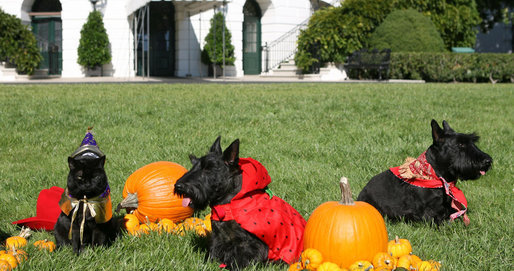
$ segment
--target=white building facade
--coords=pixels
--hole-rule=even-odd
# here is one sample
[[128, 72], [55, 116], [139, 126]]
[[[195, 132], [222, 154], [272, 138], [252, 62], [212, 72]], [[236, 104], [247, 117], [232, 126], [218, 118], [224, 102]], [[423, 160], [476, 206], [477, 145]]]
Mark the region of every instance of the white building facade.
[[[239, 77], [248, 74], [259, 74], [269, 69], [269, 57], [263, 49], [292, 30], [299, 31], [298, 26], [304, 24], [322, 1], [311, 0], [151, 0], [97, 0], [95, 8], [103, 14], [103, 20], [110, 41], [112, 57], [111, 63], [102, 66], [102, 75], [123, 78], [138, 76], [150, 76], [203, 77], [208, 76], [208, 67], [201, 62], [201, 51], [210, 26], [210, 20], [216, 12], [224, 12], [227, 28], [232, 36], [231, 41], [235, 48], [235, 64], [230, 75]], [[86, 77], [90, 73], [77, 63], [80, 34], [81, 29], [93, 7], [92, 0], [0, 0], [0, 7], [3, 11], [18, 17], [26, 24], [31, 25], [44, 59], [40, 67], [49, 74], [64, 77]]]

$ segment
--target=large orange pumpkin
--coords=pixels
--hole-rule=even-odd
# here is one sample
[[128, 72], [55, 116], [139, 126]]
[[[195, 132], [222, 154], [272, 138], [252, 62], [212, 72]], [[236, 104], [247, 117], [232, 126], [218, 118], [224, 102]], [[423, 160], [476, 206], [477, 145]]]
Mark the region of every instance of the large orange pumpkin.
[[333, 201], [325, 202], [314, 210], [307, 222], [304, 234], [304, 249], [310, 248], [314, 248], [321, 252], [325, 261], [329, 261], [338, 264], [339, 266], [346, 267], [358, 260], [363, 260], [372, 261], [374, 256], [379, 252], [387, 252], [388, 237], [386, 227], [382, 216], [374, 207], [365, 202], [353, 201], [347, 179], [343, 177], [340, 182], [342, 197], [341, 202]]
[[151, 222], [156, 222], [162, 219], [166, 218], [176, 222], [181, 221], [191, 216], [193, 212], [192, 208], [182, 206], [182, 198], [174, 194], [174, 185], [178, 179], [186, 173], [187, 169], [176, 163], [165, 161], [159, 161], [143, 166], [130, 175], [126, 181], [123, 191], [123, 196], [124, 200], [119, 204], [118, 209], [123, 208], [133, 212], [140, 222], [146, 223], [147, 219]]

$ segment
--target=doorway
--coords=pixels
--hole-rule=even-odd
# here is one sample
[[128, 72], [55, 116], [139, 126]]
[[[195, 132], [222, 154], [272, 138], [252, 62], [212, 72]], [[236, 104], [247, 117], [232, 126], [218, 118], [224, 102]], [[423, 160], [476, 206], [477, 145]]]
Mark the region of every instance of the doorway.
[[[165, 1], [155, 2], [151, 1], [148, 5], [149, 11], [149, 19], [146, 16], [145, 12], [141, 12], [137, 15], [138, 29], [136, 30], [138, 43], [136, 48], [137, 54], [137, 75], [140, 76], [146, 73], [147, 63], [148, 63], [150, 76], [174, 76], [175, 66], [175, 31], [174, 16], [175, 10], [172, 2]], [[149, 22], [149, 34], [146, 29], [148, 20]], [[147, 61], [148, 51], [149, 49], [149, 63]]]
[[60, 75], [62, 71], [62, 34], [61, 5], [58, 0], [36, 0], [33, 5], [30, 14], [32, 31], [36, 38], [38, 47], [43, 58], [37, 69], [47, 69], [49, 75]]
[[254, 0], [247, 0], [243, 8], [244, 17], [243, 28], [243, 69], [245, 75], [261, 74], [261, 20], [261, 11], [258, 3]]

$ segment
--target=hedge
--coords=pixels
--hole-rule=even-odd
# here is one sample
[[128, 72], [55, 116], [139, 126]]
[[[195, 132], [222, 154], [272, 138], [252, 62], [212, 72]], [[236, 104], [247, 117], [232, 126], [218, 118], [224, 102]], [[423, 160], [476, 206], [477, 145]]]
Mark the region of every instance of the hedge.
[[428, 82], [510, 82], [514, 82], [514, 54], [476, 53], [471, 54], [416, 52], [391, 52], [391, 60], [389, 78], [400, 79], [409, 79], [424, 80]]

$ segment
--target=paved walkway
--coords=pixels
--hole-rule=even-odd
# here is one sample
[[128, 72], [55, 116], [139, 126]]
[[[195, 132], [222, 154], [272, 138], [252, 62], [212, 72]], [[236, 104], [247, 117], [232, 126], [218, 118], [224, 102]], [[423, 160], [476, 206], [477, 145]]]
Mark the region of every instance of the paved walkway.
[[112, 77], [93, 77], [71, 78], [65, 78], [59, 77], [39, 79], [19, 78], [13, 81], [3, 81], [0, 77], [0, 84], [68, 84], [89, 83], [93, 84], [104, 83], [146, 83], [150, 84], [155, 83], [164, 83], [166, 84], [181, 83], [185, 84], [190, 83], [300, 83], [304, 82], [315, 83], [395, 83], [425, 83], [421, 80], [384, 80], [380, 81], [376, 80], [351, 80], [329, 81], [323, 81], [318, 78], [313, 78], [277, 77], [254, 75], [247, 75], [242, 77], [235, 77], [217, 78], [215, 79], [211, 77], [184, 77], [186, 78], [178, 77], [132, 77], [128, 78]]

